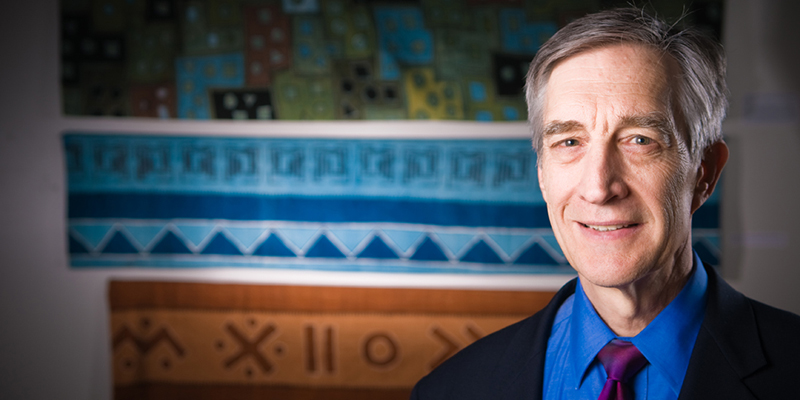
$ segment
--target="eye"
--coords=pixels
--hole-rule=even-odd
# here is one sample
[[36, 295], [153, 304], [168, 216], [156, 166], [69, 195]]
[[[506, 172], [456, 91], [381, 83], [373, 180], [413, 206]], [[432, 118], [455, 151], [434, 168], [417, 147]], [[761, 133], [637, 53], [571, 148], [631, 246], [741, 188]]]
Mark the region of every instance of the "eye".
[[564, 146], [569, 147], [573, 147], [579, 145], [579, 141], [577, 139], [571, 138], [572, 139], [567, 139], [562, 142]]
[[634, 139], [634, 143], [640, 145], [648, 145], [652, 143], [653, 141], [651, 138], [643, 136], [636, 136]]

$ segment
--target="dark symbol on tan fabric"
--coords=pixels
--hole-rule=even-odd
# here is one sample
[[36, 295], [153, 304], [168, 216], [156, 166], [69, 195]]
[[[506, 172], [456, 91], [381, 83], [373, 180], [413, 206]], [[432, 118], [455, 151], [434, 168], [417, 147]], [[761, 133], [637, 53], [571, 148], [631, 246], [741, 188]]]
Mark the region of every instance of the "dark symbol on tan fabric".
[[442, 328], [434, 326], [431, 331], [431, 333], [442, 345], [442, 351], [440, 351], [436, 357], [429, 365], [430, 369], [433, 369], [446, 360], [455, 354], [461, 349], [484, 336], [475, 325], [468, 323], [464, 328], [464, 336], [469, 339], [466, 343], [462, 343], [455, 339], [444, 330]]
[[282, 343], [276, 343], [273, 349], [276, 355], [280, 357], [281, 356], [286, 352], [286, 349], [284, 344]]
[[374, 366], [381, 367], [385, 367], [395, 361], [398, 357], [399, 349], [397, 344], [387, 333], [375, 333], [369, 336], [368, 336], [363, 345], [362, 352], [367, 362]]
[[305, 327], [306, 367], [307, 371], [312, 372], [316, 372], [319, 368], [331, 373], [335, 371], [334, 348], [334, 335], [333, 328], [329, 326], [323, 332], [323, 341], [319, 352], [322, 359], [322, 365], [318, 365], [317, 342], [315, 336], [315, 328], [312, 324]]
[[[273, 324], [269, 324], [261, 330], [253, 341], [249, 341], [247, 337], [236, 329], [232, 324], [227, 324], [226, 329], [237, 342], [240, 346], [240, 351], [225, 361], [225, 367], [230, 368], [235, 364], [246, 357], [251, 356], [256, 362], [264, 373], [268, 373], [272, 371], [273, 367], [267, 358], [263, 354], [259, 352], [258, 347], [269, 337], [275, 332], [276, 328]], [[253, 375], [251, 370], [248, 375]]]
[[113, 347], [115, 350], [123, 343], [127, 341], [133, 342], [133, 343], [141, 354], [146, 354], [153, 348], [160, 343], [164, 342], [175, 351], [177, 355], [183, 357], [185, 350], [179, 343], [167, 330], [166, 328], [163, 328], [150, 337], [140, 337], [134, 334], [127, 326], [123, 326], [113, 338]]

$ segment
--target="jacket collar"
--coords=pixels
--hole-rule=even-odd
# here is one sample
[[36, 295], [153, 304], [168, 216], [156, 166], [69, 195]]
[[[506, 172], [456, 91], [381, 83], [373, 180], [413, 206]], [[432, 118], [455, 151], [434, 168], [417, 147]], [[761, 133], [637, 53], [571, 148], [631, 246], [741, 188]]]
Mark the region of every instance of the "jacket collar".
[[498, 367], [494, 372], [493, 382], [498, 382], [497, 392], [500, 399], [541, 399], [543, 391], [543, 375], [547, 343], [553, 322], [560, 306], [567, 298], [575, 292], [577, 277], [564, 285], [542, 311], [527, 319], [507, 347], [508, 351], [502, 357]]
[[693, 351], [686, 377], [678, 399], [682, 400], [708, 398], [722, 398], [719, 389], [725, 390], [731, 398], [735, 394], [745, 397], [753, 398], [742, 380], [768, 364], [763, 351], [754, 312], [748, 299], [721, 279], [714, 269], [704, 264], [708, 275], [708, 295], [705, 317]]
[[[747, 298], [725, 282], [712, 267], [704, 264], [708, 277], [708, 294], [705, 317], [694, 348], [680, 395], [679, 400], [719, 398], [720, 390], [744, 398], [753, 397], [741, 381], [767, 364], [761, 345], [754, 314]], [[491, 382], [497, 382], [496, 392], [499, 399], [541, 399], [543, 391], [544, 360], [550, 331], [559, 307], [575, 291], [577, 279], [573, 279], [562, 287], [543, 310], [527, 320], [508, 345]]]

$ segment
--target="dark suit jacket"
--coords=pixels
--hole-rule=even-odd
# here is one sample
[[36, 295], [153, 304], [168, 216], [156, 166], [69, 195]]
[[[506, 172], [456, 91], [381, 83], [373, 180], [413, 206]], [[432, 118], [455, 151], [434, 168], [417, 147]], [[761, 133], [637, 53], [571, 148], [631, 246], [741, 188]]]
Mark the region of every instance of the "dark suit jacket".
[[[741, 399], [800, 399], [800, 317], [747, 298], [724, 282], [711, 267], [705, 266], [708, 273], [708, 297], [704, 319], [695, 344], [680, 395], [678, 400]], [[554, 318], [561, 303], [575, 291], [576, 280], [572, 280], [563, 287], [543, 310], [528, 318], [485, 337], [458, 353], [421, 380], [415, 387], [410, 397], [414, 400], [443, 399], [542, 399], [543, 373], [547, 342]]]

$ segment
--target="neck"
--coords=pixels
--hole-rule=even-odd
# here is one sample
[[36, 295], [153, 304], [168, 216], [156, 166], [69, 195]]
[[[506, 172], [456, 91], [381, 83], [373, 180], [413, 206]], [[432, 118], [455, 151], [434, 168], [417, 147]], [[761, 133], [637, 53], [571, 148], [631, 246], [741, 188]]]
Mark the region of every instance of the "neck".
[[692, 271], [693, 261], [693, 254], [689, 246], [688, 251], [681, 251], [672, 261], [671, 265], [656, 267], [654, 271], [630, 283], [613, 287], [603, 287], [592, 284], [581, 278], [582, 288], [600, 317], [615, 334], [624, 337], [633, 337], [643, 330], [679, 293], [686, 283]]

